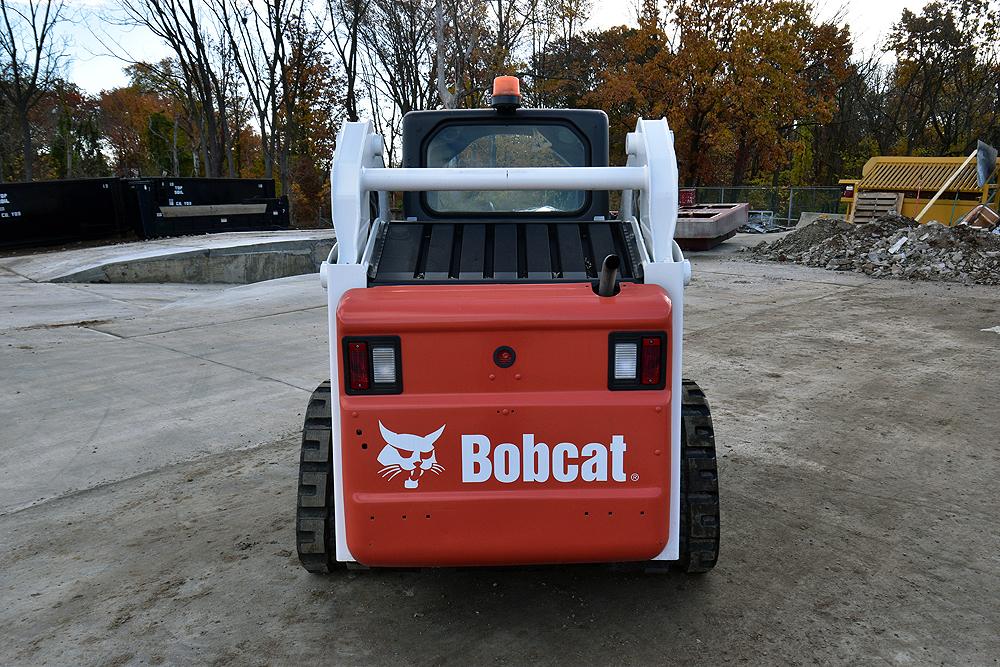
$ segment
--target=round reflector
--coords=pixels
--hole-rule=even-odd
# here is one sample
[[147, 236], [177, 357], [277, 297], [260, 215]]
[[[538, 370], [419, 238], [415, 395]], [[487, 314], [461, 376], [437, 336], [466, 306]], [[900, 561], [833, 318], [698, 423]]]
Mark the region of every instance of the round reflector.
[[513, 348], [506, 346], [501, 346], [494, 351], [493, 360], [498, 367], [507, 368], [513, 365], [516, 359], [516, 354]]

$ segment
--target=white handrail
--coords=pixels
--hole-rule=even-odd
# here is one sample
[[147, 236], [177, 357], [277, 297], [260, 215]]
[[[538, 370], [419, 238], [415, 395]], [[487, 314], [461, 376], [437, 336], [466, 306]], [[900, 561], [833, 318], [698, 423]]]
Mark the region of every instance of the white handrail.
[[532, 167], [521, 168], [363, 168], [361, 182], [366, 189], [376, 191], [516, 190], [613, 190], [640, 189], [646, 184], [646, 167]]

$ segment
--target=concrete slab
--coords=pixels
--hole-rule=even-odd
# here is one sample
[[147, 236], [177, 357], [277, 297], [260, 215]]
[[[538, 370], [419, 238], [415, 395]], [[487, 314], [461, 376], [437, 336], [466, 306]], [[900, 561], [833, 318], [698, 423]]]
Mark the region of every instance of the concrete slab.
[[218, 286], [160, 286], [144, 289], [139, 285], [134, 285], [132, 290], [119, 289], [115, 290], [103, 289], [111, 286], [62, 285], [24, 281], [19, 283], [0, 283], [0, 331], [28, 327], [51, 327], [86, 322], [90, 325], [135, 316], [193, 294], [217, 291]]
[[[186, 327], [164, 333], [148, 335], [133, 339], [233, 368], [237, 368], [262, 378], [271, 378], [310, 392], [320, 383], [329, 377], [327, 345], [328, 337], [325, 306], [308, 309], [196, 327]], [[261, 350], [273, 350], [272, 354], [262, 354]]]
[[[59, 339], [25, 330], [15, 337], [6, 336], [0, 354], [5, 380], [0, 399], [0, 414], [18, 416], [3, 425], [0, 466], [6, 471], [0, 483], [0, 513], [72, 492], [128, 477], [195, 456], [259, 444], [294, 431], [309, 391], [277, 377], [163, 347], [157, 343], [122, 340], [92, 332], [69, 332]], [[318, 361], [315, 375], [327, 377]], [[325, 354], [302, 355], [313, 360]], [[40, 472], [44, 471], [45, 484], [39, 484]]]
[[5, 284], [21, 282], [25, 282], [27, 279], [0, 266], [0, 284]]
[[[0, 425], [0, 467], [6, 471], [0, 482], [0, 513], [71, 492], [126, 478], [194, 456], [267, 442], [299, 428], [300, 414], [310, 390], [327, 377], [324, 293], [316, 276], [301, 277], [227, 289], [201, 286], [161, 286], [159, 300], [151, 302], [152, 286], [75, 286], [41, 283], [0, 285], [0, 309], [5, 315], [0, 333], [0, 366], [3, 370], [0, 415], [18, 415]], [[37, 470], [51, 471], [43, 488], [37, 482]]]
[[312, 272], [329, 252], [334, 240], [333, 230], [297, 230], [265, 232], [237, 232], [187, 237], [181, 237], [0, 258], [0, 266], [9, 272], [34, 281], [87, 282], [124, 282], [241, 283]]
[[320, 284], [318, 274], [308, 274], [254, 284], [204, 291], [189, 298], [171, 303], [161, 309], [135, 318], [117, 319], [110, 322], [97, 324], [95, 329], [126, 338], [183, 329], [196, 328], [230, 322], [242, 322], [284, 313], [325, 308], [327, 294]]

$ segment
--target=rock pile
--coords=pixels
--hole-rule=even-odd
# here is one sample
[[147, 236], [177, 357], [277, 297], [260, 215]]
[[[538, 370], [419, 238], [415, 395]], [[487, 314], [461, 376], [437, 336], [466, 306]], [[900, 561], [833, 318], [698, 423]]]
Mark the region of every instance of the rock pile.
[[933, 222], [923, 225], [903, 216], [891, 215], [867, 224], [853, 225], [842, 221], [821, 219], [771, 243], [765, 242], [747, 250], [751, 259], [787, 261], [834, 270], [847, 270], [860, 272], [877, 277], [1000, 285], [1000, 225], [991, 230], [964, 225], [950, 227]]

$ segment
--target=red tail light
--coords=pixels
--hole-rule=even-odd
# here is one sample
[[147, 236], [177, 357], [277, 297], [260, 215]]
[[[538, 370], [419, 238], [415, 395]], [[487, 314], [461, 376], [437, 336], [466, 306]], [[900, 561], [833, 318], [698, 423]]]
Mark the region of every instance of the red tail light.
[[345, 391], [348, 395], [369, 394], [398, 394], [402, 392], [402, 368], [400, 352], [400, 338], [395, 336], [367, 336], [365, 337], [352, 337], [343, 339], [343, 367]]
[[369, 360], [368, 344], [365, 342], [352, 342], [348, 344], [348, 375], [350, 388], [355, 391], [365, 391], [369, 389], [370, 385]]
[[665, 332], [616, 332], [609, 335], [608, 388], [612, 390], [654, 390], [666, 388], [666, 346], [667, 337]]
[[642, 342], [641, 383], [644, 385], [655, 385], [660, 382], [662, 365], [661, 340], [659, 337], [643, 337]]

